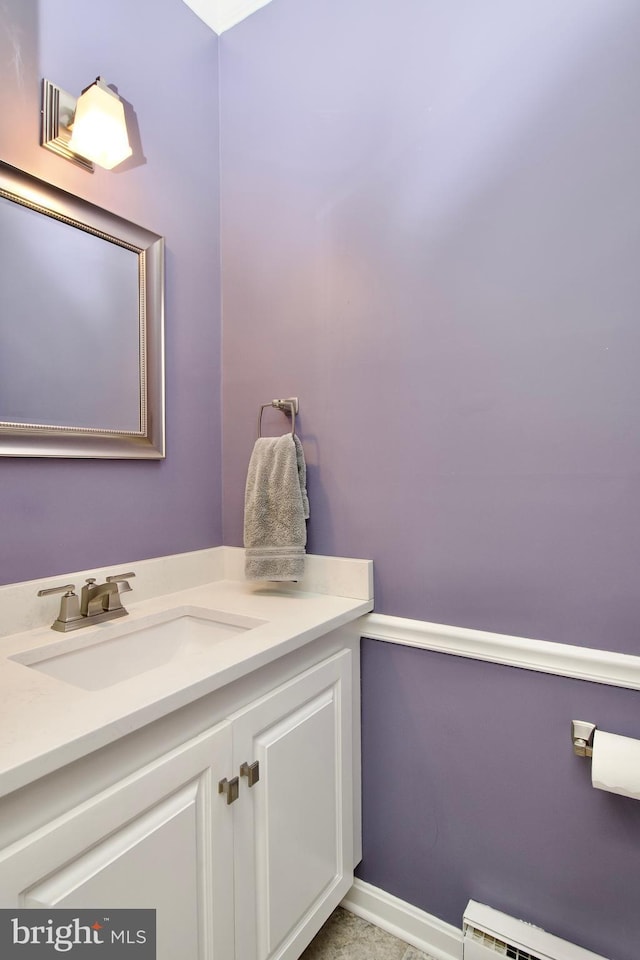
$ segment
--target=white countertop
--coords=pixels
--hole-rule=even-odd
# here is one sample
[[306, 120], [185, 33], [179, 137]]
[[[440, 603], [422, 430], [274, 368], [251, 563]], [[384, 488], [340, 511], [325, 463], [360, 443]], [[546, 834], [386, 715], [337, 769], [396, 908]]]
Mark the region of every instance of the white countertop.
[[[0, 797], [240, 678], [372, 610], [373, 600], [307, 592], [299, 588], [251, 584], [238, 580], [225, 579], [134, 603], [134, 593], [125, 595], [130, 616], [65, 634], [43, 627], [0, 638]], [[261, 620], [265, 623], [215, 644], [208, 651], [175, 660], [104, 689], [88, 691], [52, 677], [8, 658], [71, 637], [91, 643], [97, 637], [133, 627], [140, 621], [185, 606], [217, 610]]]

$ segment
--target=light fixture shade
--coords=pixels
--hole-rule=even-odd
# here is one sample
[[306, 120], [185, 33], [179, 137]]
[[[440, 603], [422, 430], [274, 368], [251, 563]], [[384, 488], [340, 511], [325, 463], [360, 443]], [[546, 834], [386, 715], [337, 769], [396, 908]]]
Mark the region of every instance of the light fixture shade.
[[132, 151], [128, 138], [123, 105], [119, 97], [109, 89], [101, 78], [97, 78], [96, 82], [86, 89], [78, 99], [69, 144], [70, 149], [106, 169], [111, 169], [131, 155]]

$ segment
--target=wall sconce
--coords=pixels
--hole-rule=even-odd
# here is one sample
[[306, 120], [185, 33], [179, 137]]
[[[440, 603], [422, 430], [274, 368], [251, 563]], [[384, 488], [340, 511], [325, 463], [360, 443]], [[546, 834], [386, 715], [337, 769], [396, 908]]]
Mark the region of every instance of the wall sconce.
[[107, 169], [111, 169], [133, 154], [129, 143], [122, 101], [99, 76], [95, 82], [85, 89], [77, 100], [72, 95], [44, 79], [42, 89], [42, 102], [41, 145], [92, 172], [95, 164]]

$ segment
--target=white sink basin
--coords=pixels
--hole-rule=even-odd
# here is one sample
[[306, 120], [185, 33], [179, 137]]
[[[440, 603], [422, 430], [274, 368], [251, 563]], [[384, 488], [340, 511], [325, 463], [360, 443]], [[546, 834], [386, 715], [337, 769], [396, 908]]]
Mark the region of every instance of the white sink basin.
[[[121, 622], [98, 624], [92, 632], [82, 637], [83, 631], [77, 632], [65, 639], [15, 655], [11, 659], [70, 684], [89, 690], [100, 690], [170, 663], [177, 663], [189, 658], [208, 653], [219, 643], [261, 625], [266, 621], [234, 614], [193, 607], [182, 607], [133, 622]], [[104, 630], [108, 636], [100, 635]]]

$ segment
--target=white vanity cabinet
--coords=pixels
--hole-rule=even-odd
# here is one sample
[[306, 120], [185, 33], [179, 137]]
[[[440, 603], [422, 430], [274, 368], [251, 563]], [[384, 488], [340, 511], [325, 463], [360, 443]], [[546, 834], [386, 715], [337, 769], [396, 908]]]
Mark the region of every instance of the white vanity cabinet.
[[[282, 675], [278, 678], [278, 664], [271, 664], [268, 689], [258, 686], [259, 695], [247, 701], [245, 691], [234, 710], [233, 695], [224, 702], [225, 715], [199, 733], [137, 765], [136, 769], [48, 820], [41, 816], [37, 825], [0, 851], [0, 906], [99, 908], [148, 907], [157, 909], [158, 960], [295, 960], [352, 884], [354, 858], [354, 707], [357, 703], [357, 649], [351, 640], [342, 650], [334, 639], [315, 664], [308, 652], [292, 662], [284, 658]], [[46, 805], [47, 795], [35, 783], [28, 806]], [[81, 780], [83, 762], [90, 777], [89, 760], [78, 761], [74, 782]], [[58, 793], [65, 769], [56, 773]], [[153, 730], [147, 732], [146, 750], [153, 739]], [[193, 721], [183, 726], [187, 734], [193, 730]]]
[[214, 864], [233, 864], [233, 833], [231, 821], [218, 804], [216, 771], [229, 768], [231, 757], [231, 728], [225, 722], [148, 765], [18, 841], [0, 854], [0, 902], [3, 906], [97, 908], [106, 913], [113, 908], [144, 907], [157, 909], [158, 960], [181, 956], [198, 958], [232, 956], [233, 938], [231, 900], [221, 867], [214, 871]]
[[343, 651], [238, 713], [232, 720], [235, 769], [246, 763], [259, 763], [259, 780], [251, 788], [242, 786], [235, 812], [235, 838], [236, 958], [294, 960], [349, 889], [353, 879], [353, 792], [351, 726], [351, 651]]

